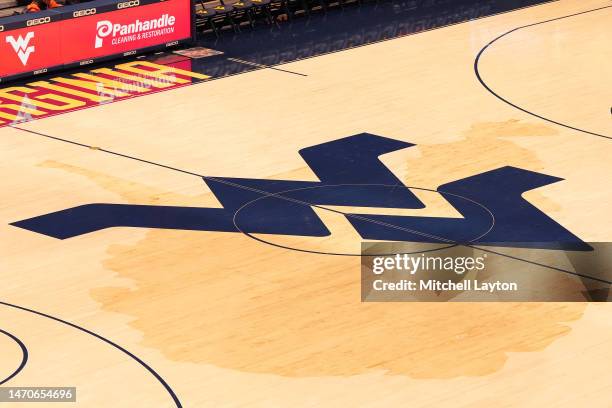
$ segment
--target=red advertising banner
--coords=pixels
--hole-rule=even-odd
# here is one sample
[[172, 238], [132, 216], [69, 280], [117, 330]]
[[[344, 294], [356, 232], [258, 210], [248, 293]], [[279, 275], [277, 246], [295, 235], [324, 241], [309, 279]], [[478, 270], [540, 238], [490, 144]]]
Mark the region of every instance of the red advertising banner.
[[169, 0], [167, 1], [138, 7], [128, 8], [107, 13], [63, 21], [62, 34], [67, 40], [62, 42], [62, 57], [66, 63], [139, 49], [187, 38], [191, 36], [191, 23], [190, 0]]
[[192, 24], [191, 15], [191, 0], [169, 0], [143, 5], [137, 0], [114, 4], [115, 10], [104, 12], [96, 11], [96, 2], [89, 3], [92, 7], [88, 9], [66, 11], [70, 14], [66, 19], [44, 23], [44, 18], [37, 19], [42, 21], [25, 28], [4, 31], [0, 30], [0, 78], [24, 72], [34, 72], [38, 70], [80, 62], [87, 63], [96, 58], [125, 53], [158, 45], [171, 43], [191, 37]]
[[59, 44], [56, 42], [61, 38], [60, 29], [60, 22], [14, 30], [0, 33], [0, 77], [7, 76], [21, 72], [28, 71], [33, 71], [44, 68], [63, 64]]

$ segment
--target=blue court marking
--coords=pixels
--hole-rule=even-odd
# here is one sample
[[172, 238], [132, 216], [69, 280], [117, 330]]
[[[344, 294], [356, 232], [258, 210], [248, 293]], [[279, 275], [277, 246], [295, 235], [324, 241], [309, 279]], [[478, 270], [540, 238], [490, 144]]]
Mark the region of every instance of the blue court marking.
[[[449, 244], [437, 248], [416, 252], [420, 253], [438, 251], [456, 246], [460, 243], [474, 242], [486, 236], [493, 228], [495, 224], [495, 217], [487, 208], [476, 202], [467, 198], [436, 190], [403, 185], [359, 184], [337, 184], [335, 185], [324, 185], [284, 191], [273, 194], [267, 194], [246, 203], [234, 213], [233, 222], [236, 228], [245, 235], [260, 242], [281, 248], [302, 252], [341, 256], [361, 256], [361, 253], [344, 253], [309, 250], [277, 244], [269, 240], [255, 236], [244, 228], [238, 220], [240, 214], [244, 213], [249, 208], [264, 200], [272, 198], [282, 199], [289, 197], [302, 190], [323, 188], [337, 190], [345, 187], [352, 188], [356, 187], [363, 188], [383, 188], [380, 192], [391, 189], [391, 194], [404, 189], [410, 189], [435, 192], [447, 197], [453, 196], [478, 206], [490, 216], [490, 225], [477, 236], [471, 238], [467, 237], [457, 237], [451, 239], [389, 223], [381, 219], [376, 219], [371, 217], [382, 217], [378, 215], [352, 214], [318, 205], [310, 204], [310, 206], [345, 216], [354, 227], [361, 224], [365, 225], [374, 224], [373, 230], [380, 228], [389, 228], [406, 233], [401, 241], [410, 242], [417, 242], [421, 237]], [[296, 200], [296, 204], [304, 206], [304, 202]], [[393, 254], [370, 254], [380, 256]]]
[[[112, 155], [167, 169], [181, 173], [200, 177], [207, 181], [212, 181], [223, 184], [230, 184], [237, 188], [247, 191], [255, 190], [252, 187], [244, 186], [228, 181], [233, 179], [220, 179], [204, 176], [187, 170], [181, 169], [163, 164], [113, 151], [107, 149], [99, 148], [98, 151]], [[534, 188], [561, 180], [561, 179], [511, 167], [497, 169], [502, 170], [518, 171], [519, 178], [524, 180], [514, 186], [510, 186], [515, 190], [520, 192], [522, 183], [527, 187]], [[562, 246], [568, 244], [575, 250], [579, 250], [588, 251], [593, 249], [591, 247], [562, 227], [551, 220], [556, 229], [560, 230], [567, 240], [560, 240], [554, 245], [556, 249], [565, 249], [559, 247], [559, 243]], [[43, 137], [76, 145], [81, 147], [90, 148], [90, 146], [82, 145], [67, 139], [49, 135], [43, 133], [21, 128], [14, 126], [14, 128], [22, 131]], [[516, 203], [511, 200], [509, 208], [519, 208], [526, 207], [531, 210], [535, 209], [536, 214], [540, 213], [546, 216], [526, 201], [525, 200], [517, 206]], [[585, 275], [581, 275], [574, 272], [561, 269], [547, 265], [537, 265], [573, 275], [580, 276], [598, 281], [602, 280]], [[498, 255], [532, 264], [534, 263], [528, 260], [489, 250], [485, 250]], [[493, 182], [493, 187], [500, 187], [497, 180], [489, 178], [488, 182]], [[512, 219], [512, 216], [508, 221], [511, 223], [525, 221], [525, 219]], [[233, 213], [230, 222], [232, 222], [232, 227], [231, 231], [239, 232], [233, 224]], [[481, 184], [477, 178], [472, 177], [471, 184], [475, 181], [476, 185]], [[259, 194], [267, 195], [275, 193], [273, 192], [259, 191]], [[503, 192], [508, 186], [502, 183], [501, 186]], [[256, 180], [268, 183], [273, 182], [273, 180]], [[537, 180], [529, 180], [531, 175], [535, 175]], [[183, 207], [158, 207], [161, 208], [170, 208], [183, 209]], [[222, 211], [225, 209], [208, 209], [204, 208], [204, 210], [209, 210]], [[457, 182], [449, 183], [452, 188], [454, 183], [457, 188]], [[537, 229], [540, 226], [537, 224], [532, 227]], [[149, 209], [150, 206], [137, 206]], [[448, 192], [448, 187], [443, 190]], [[476, 249], [484, 250], [481, 247]], [[62, 236], [56, 236], [58, 239]], [[500, 244], [498, 242], [491, 244]], [[517, 195], [520, 197], [522, 193]], [[32, 219], [23, 221], [31, 221]], [[298, 183], [305, 183], [303, 182], [295, 182]], [[171, 215], [176, 215], [176, 212]], [[466, 245], [473, 247], [473, 245]], [[352, 203], [354, 206], [356, 203]], [[603, 281], [607, 283], [611, 282]]]

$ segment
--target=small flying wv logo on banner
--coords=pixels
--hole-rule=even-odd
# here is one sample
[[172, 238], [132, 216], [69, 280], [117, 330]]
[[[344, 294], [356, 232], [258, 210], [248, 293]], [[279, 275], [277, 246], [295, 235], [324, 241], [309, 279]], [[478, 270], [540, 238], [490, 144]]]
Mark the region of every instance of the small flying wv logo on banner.
[[31, 40], [34, 38], [35, 34], [34, 32], [28, 32], [25, 37], [25, 38], [20, 35], [16, 39], [12, 36], [6, 36], [6, 42], [10, 43], [23, 65], [26, 66], [29, 58], [32, 53], [35, 52], [35, 45], [29, 45]]

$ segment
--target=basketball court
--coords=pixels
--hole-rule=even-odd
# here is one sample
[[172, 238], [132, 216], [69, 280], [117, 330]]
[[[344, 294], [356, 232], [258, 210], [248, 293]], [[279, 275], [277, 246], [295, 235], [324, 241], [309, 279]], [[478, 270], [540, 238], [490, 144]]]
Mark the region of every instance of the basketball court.
[[[0, 206], [0, 269], [3, 282], [0, 299], [0, 385], [15, 387], [77, 387], [77, 402], [51, 405], [87, 407], [392, 407], [611, 407], [612, 309], [604, 302], [493, 302], [362, 302], [360, 244], [371, 240], [345, 214], [385, 214], [453, 220], [468, 216], [444, 192], [444, 188], [480, 175], [497, 175], [478, 190], [498, 197], [516, 186], [507, 181], [538, 173], [547, 181], [528, 181], [515, 193], [570, 238], [594, 245], [612, 240], [610, 173], [612, 152], [612, 2], [600, 0], [559, 0], [419, 31], [313, 53], [267, 60], [252, 50], [237, 54], [235, 40], [208, 40], [199, 45], [225, 54], [194, 60], [172, 54], [117, 62], [94, 71], [104, 79], [123, 72], [119, 88], [104, 83], [96, 98], [49, 88], [58, 77], [86, 80], [87, 69], [14, 85], [2, 84], [1, 101], [27, 107], [19, 114], [2, 108], [0, 138], [3, 202]], [[504, 200], [489, 212], [496, 223], [545, 234], [548, 224], [513, 212], [514, 204]], [[352, 187], [375, 185], [412, 193], [423, 205], [405, 209], [369, 201], [377, 191]], [[423, 231], [457, 243], [465, 233], [479, 243], [487, 225]], [[609, 278], [597, 277], [599, 300], [610, 300]], [[312, 201], [332, 186], [337, 195], [324, 205]], [[309, 193], [275, 204], [277, 196], [305, 188]], [[411, 241], [400, 237], [381, 234], [381, 241]], [[588, 293], [588, 275], [578, 293]], [[5, 89], [18, 85], [34, 91]]]

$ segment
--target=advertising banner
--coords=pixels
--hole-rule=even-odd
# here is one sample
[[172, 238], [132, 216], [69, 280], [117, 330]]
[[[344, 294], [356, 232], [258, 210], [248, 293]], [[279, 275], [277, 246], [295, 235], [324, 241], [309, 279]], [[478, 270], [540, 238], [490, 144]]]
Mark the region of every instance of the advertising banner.
[[133, 0], [124, 2], [89, 2], [76, 7], [63, 7], [39, 14], [27, 15], [29, 20], [24, 16], [8, 19], [4, 26], [0, 25], [0, 78], [5, 79], [19, 74], [32, 75], [43, 73], [50, 69], [71, 65], [84, 65], [92, 63], [98, 59], [118, 55], [128, 55], [157, 46], [165, 47], [175, 45], [181, 40], [190, 39], [192, 34], [191, 0], [178, 0], [156, 1], [145, 4], [143, 0]]

